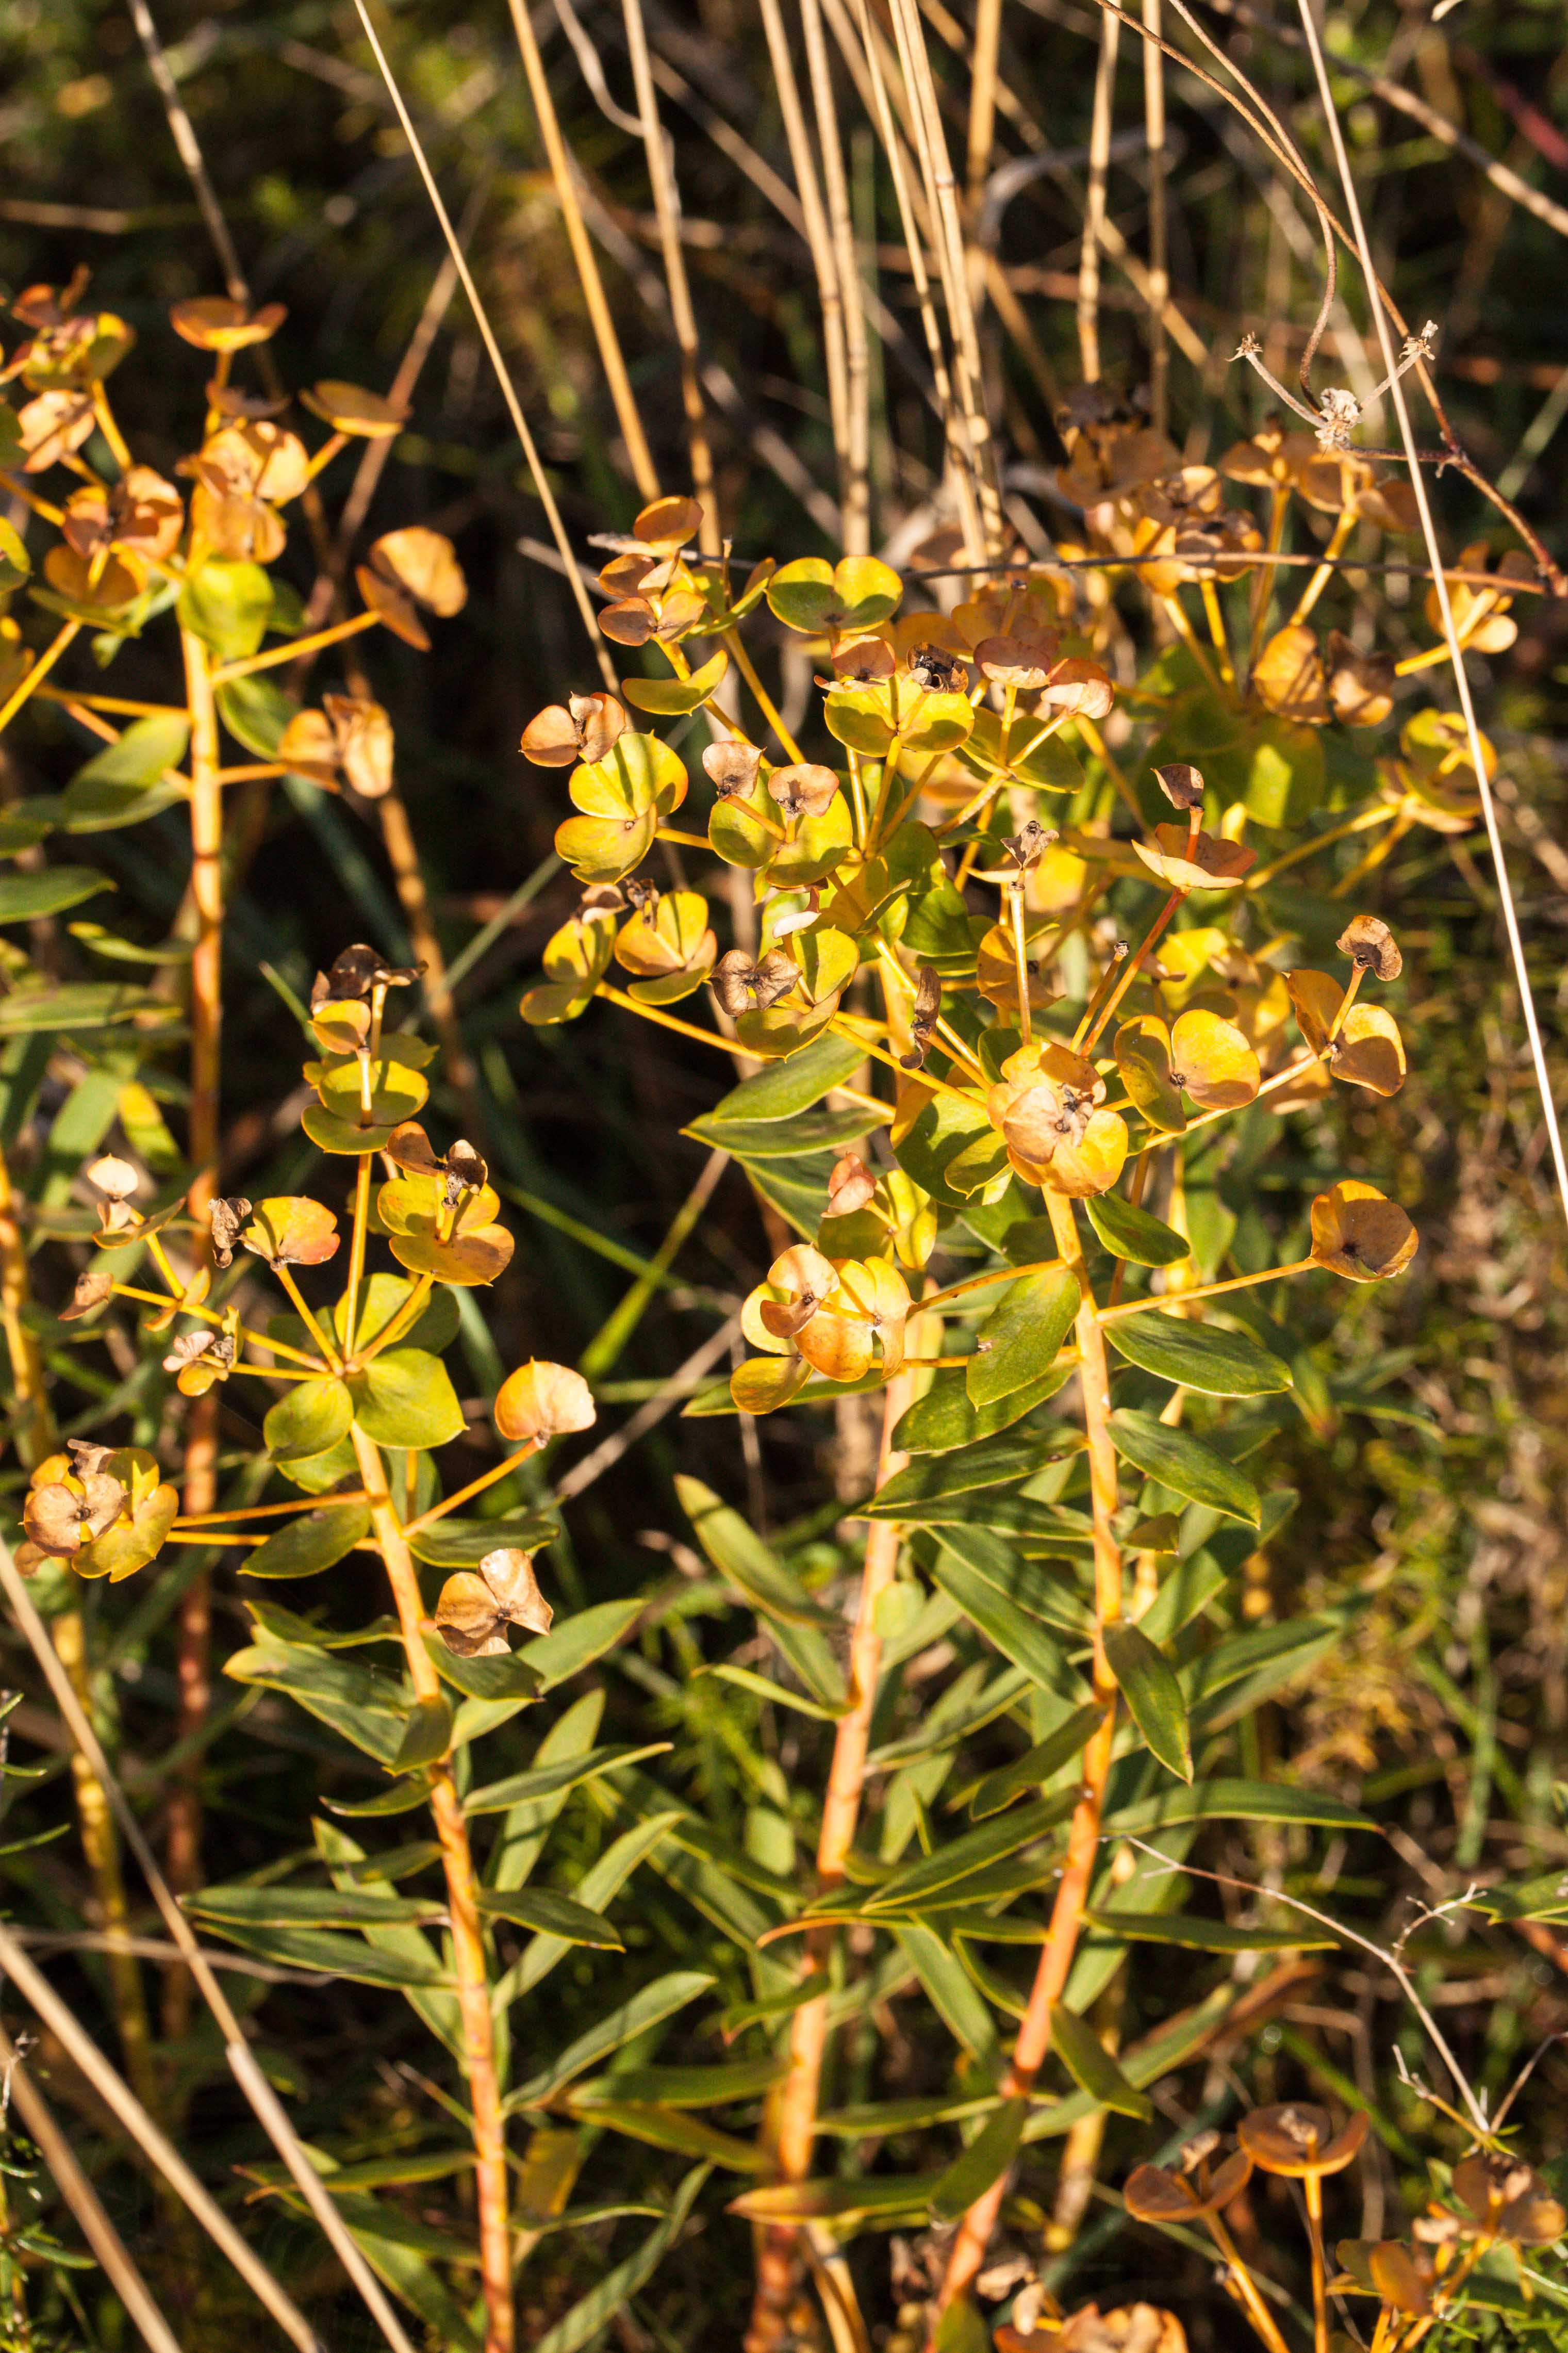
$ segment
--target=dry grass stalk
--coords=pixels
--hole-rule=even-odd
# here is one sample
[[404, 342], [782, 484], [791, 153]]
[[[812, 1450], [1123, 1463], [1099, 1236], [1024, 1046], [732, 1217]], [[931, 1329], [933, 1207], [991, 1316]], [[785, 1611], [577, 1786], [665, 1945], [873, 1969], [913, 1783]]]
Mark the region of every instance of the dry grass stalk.
[[182, 2353], [182, 2348], [112, 2224], [61, 2128], [33, 2083], [11, 2038], [0, 2028], [0, 2064], [12, 2101], [110, 2284], [152, 2353]]
[[151, 2162], [302, 2353], [321, 2353], [317, 2334], [274, 2276], [259, 2260], [129, 2087], [103, 2056], [69, 2008], [36, 1967], [11, 1931], [0, 1926], [0, 1958], [6, 1975]]
[[864, 299], [844, 155], [819, 0], [799, 0], [820, 146], [844, 330], [846, 365], [845, 395], [847, 434], [841, 456], [841, 502], [845, 553], [866, 554], [870, 548], [869, 479], [869, 365]]
[[680, 236], [680, 208], [671, 146], [661, 126], [640, 0], [623, 0], [624, 16], [673, 323], [680, 356], [683, 407], [686, 418], [692, 491], [702, 512], [700, 543], [706, 554], [718, 554], [720, 542], [711, 453], [701, 388], [698, 336]]
[[824, 355], [835, 450], [845, 451], [848, 443], [847, 361], [843, 300], [836, 253], [813, 159], [801, 98], [779, 0], [761, 0], [761, 12], [806, 237], [816, 278], [824, 326]]
[[[1161, 434], [1167, 430], [1169, 401], [1169, 365], [1165, 318], [1169, 302], [1167, 148], [1163, 54], [1153, 41], [1144, 43], [1143, 64], [1150, 209], [1149, 250], [1150, 414], [1152, 428]], [[1156, 37], [1161, 29], [1162, 0], [1143, 0], [1144, 22]]]
[[510, 16], [596, 346], [639, 495], [646, 503], [659, 497], [659, 484], [579, 199], [573, 159], [563, 135], [537, 40], [522, 0], [509, 0]]
[[1082, 373], [1085, 382], [1098, 382], [1100, 372], [1099, 325], [1100, 287], [1100, 255], [1106, 213], [1107, 184], [1120, 29], [1116, 16], [1107, 13], [1101, 19], [1100, 55], [1094, 85], [1086, 201], [1079, 276], [1077, 320]]
[[223, 2037], [227, 2064], [394, 2353], [415, 2353], [410, 2341], [307, 2156], [275, 2093], [257, 2064], [237, 2019], [202, 1950], [184, 1912], [176, 1901], [58, 1656], [6, 1544], [0, 1538], [0, 1583], [16, 1621], [47, 1682], [72, 1740], [88, 1759], [103, 1789], [125, 1844], [134, 1855], [163, 1918]]

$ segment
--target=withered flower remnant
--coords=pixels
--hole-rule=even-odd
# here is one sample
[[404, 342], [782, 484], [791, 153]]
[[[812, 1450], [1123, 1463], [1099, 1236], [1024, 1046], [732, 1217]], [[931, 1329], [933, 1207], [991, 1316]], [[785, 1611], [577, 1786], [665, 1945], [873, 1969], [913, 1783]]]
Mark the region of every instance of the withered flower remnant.
[[374, 947], [363, 943], [352, 944], [340, 953], [327, 973], [318, 972], [311, 992], [310, 1008], [312, 1014], [328, 1004], [364, 999], [376, 986], [397, 987], [409, 986], [420, 976], [423, 966], [390, 967]]
[[285, 305], [273, 302], [253, 311], [246, 304], [223, 298], [188, 298], [170, 306], [170, 323], [180, 337], [195, 347], [216, 353], [229, 353], [269, 340], [289, 316]]
[[1403, 970], [1403, 957], [1388, 924], [1379, 917], [1360, 913], [1352, 919], [1335, 944], [1361, 972], [1371, 972], [1383, 982], [1397, 980]]
[[1043, 825], [1039, 818], [1028, 818], [1016, 835], [1004, 839], [1002, 846], [1012, 863], [1022, 873], [1036, 865], [1047, 849], [1058, 839], [1057, 831]]
[[[23, 1509], [26, 1534], [42, 1553], [68, 1559], [102, 1535], [118, 1520], [129, 1499], [127, 1487], [104, 1471], [67, 1469], [65, 1457], [58, 1455], [40, 1466]], [[58, 1466], [64, 1476], [45, 1479], [42, 1474]]]
[[235, 1248], [238, 1244], [243, 1228], [251, 1214], [253, 1206], [249, 1199], [240, 1197], [215, 1198], [210, 1210], [211, 1244], [215, 1262], [219, 1269], [226, 1270], [231, 1265]]
[[521, 737], [520, 749], [532, 764], [546, 766], [562, 766], [603, 760], [627, 727], [626, 714], [621, 704], [606, 692], [584, 695], [571, 694], [564, 705], [548, 705], [531, 721]]
[[922, 963], [919, 968], [917, 991], [910, 1019], [911, 1044], [910, 1050], [899, 1057], [901, 1067], [907, 1071], [917, 1071], [923, 1065], [934, 1038], [942, 1003], [942, 980], [934, 966]]
[[196, 1397], [205, 1394], [215, 1383], [226, 1381], [233, 1368], [236, 1354], [235, 1341], [231, 1334], [208, 1328], [177, 1336], [163, 1361], [163, 1369], [176, 1374], [176, 1386], [184, 1396]]

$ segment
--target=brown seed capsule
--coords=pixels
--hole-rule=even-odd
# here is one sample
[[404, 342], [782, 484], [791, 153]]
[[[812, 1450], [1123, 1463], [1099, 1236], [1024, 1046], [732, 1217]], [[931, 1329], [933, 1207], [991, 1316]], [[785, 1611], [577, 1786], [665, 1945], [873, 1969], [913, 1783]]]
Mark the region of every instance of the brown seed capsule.
[[549, 1631], [554, 1612], [539, 1589], [530, 1554], [516, 1547], [500, 1547], [483, 1556], [476, 1572], [460, 1572], [447, 1580], [437, 1599], [434, 1620], [447, 1648], [461, 1657], [504, 1655], [510, 1648], [506, 1629], [512, 1624], [540, 1635]]
[[1399, 978], [1403, 969], [1403, 957], [1389, 926], [1381, 919], [1365, 913], [1353, 917], [1335, 944], [1360, 971], [1372, 971], [1379, 980], [1388, 982]]
[[419, 977], [424, 966], [390, 967], [372, 946], [357, 943], [340, 953], [327, 974], [318, 974], [311, 991], [310, 1007], [312, 1013], [328, 1002], [346, 1001], [364, 997], [374, 986], [408, 986]]
[[1172, 763], [1157, 767], [1152, 773], [1166, 797], [1177, 809], [1187, 811], [1202, 806], [1205, 787], [1202, 774], [1196, 767], [1185, 763]]
[[775, 768], [767, 779], [766, 791], [786, 818], [793, 820], [800, 816], [820, 817], [826, 811], [837, 791], [839, 783], [834, 771], [818, 763], [800, 763]]
[[1491, 2234], [1524, 2245], [1548, 2245], [1563, 2235], [1568, 2222], [1563, 2208], [1537, 2173], [1505, 2152], [1479, 2152], [1463, 2160], [1454, 2170], [1452, 2186], [1457, 2198]]
[[1245, 2149], [1237, 2149], [1211, 2172], [1201, 2159], [1195, 2174], [1148, 2165], [1140, 2166], [1128, 2179], [1123, 2191], [1127, 2209], [1138, 2219], [1158, 2223], [1199, 2219], [1222, 2211], [1244, 2188], [1252, 2171], [1252, 2160]]
[[627, 725], [623, 706], [607, 694], [571, 695], [565, 705], [551, 705], [541, 711], [523, 731], [519, 748], [532, 764], [550, 766], [597, 761], [605, 757]]
[[102, 1535], [119, 1516], [127, 1500], [127, 1490], [120, 1481], [100, 1471], [35, 1487], [27, 1496], [23, 1514], [26, 1534], [40, 1551], [60, 1557], [71, 1557], [84, 1546]]
[[785, 995], [800, 978], [799, 967], [781, 950], [772, 950], [757, 963], [743, 950], [734, 949], [720, 959], [710, 976], [710, 987], [723, 1010], [735, 1018], [752, 1007], [762, 1011]]
[[963, 667], [949, 653], [936, 646], [926, 644], [911, 649], [907, 658], [910, 674], [919, 685], [927, 691], [961, 691], [964, 683]]
[[736, 739], [710, 743], [702, 753], [702, 765], [721, 800], [751, 791], [756, 781], [762, 755], [758, 747]]

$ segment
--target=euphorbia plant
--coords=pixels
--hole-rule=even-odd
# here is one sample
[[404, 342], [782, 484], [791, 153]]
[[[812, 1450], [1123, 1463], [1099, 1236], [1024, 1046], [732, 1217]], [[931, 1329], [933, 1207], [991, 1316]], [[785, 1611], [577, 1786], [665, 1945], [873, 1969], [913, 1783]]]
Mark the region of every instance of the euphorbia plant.
[[[1317, 1111], [1339, 1087], [1392, 1096], [1406, 1067], [1397, 1020], [1372, 992], [1402, 970], [1389, 927], [1353, 896], [1407, 826], [1472, 820], [1432, 756], [1442, 723], [1418, 715], [1380, 772], [1345, 740], [1330, 779], [1322, 739], [1336, 714], [1373, 726], [1392, 709], [1393, 669], [1337, 640], [1325, 659], [1307, 624], [1345, 533], [1281, 628], [1269, 632], [1277, 575], [1246, 558], [1281, 546], [1293, 492], [1328, 499], [1327, 467], [1352, 523], [1407, 520], [1370, 464], [1262, 427], [1222, 471], [1270, 488], [1267, 528], [1225, 508], [1220, 471], [1190, 466], [1095, 386], [1066, 417], [1089, 547], [1063, 550], [1079, 565], [986, 568], [952, 609], [907, 612], [900, 576], [870, 557], [731, 569], [689, 550], [698, 510], [668, 499], [643, 516], [604, 575], [605, 634], [661, 654], [668, 674], [625, 681], [637, 710], [706, 723], [707, 823], [685, 818], [689, 759], [599, 692], [541, 712], [521, 743], [536, 764], [572, 768], [558, 849], [586, 888], [521, 1009], [537, 1025], [578, 1018], [596, 997], [752, 1062], [749, 1075], [691, 1133], [740, 1158], [769, 1208], [796, 1229], [742, 1315], [754, 1355], [692, 1411], [763, 1415], [868, 1390], [883, 1396], [883, 1438], [846, 1662], [822, 1641], [833, 1620], [717, 1495], [686, 1482], [686, 1502], [712, 1563], [769, 1625], [778, 1672], [718, 1668], [763, 1704], [828, 1722], [813, 1884], [757, 1941], [754, 2021], [781, 2048], [763, 2136], [773, 2181], [736, 2200], [762, 2230], [751, 2353], [787, 2343], [800, 2324], [803, 2255], [864, 2226], [931, 2217], [949, 2226], [932, 2309], [968, 2310], [1021, 2148], [1090, 2106], [1140, 2116], [1169, 2046], [1119, 2066], [1083, 2014], [1180, 1894], [1169, 1870], [1205, 1819], [1359, 1826], [1352, 1810], [1304, 1789], [1230, 1775], [1225, 1685], [1246, 1676], [1252, 1701], [1320, 1654], [1338, 1621], [1307, 1616], [1258, 1639], [1231, 1630], [1230, 1577], [1286, 1520], [1295, 1497], [1258, 1479], [1248, 1461], [1286, 1417], [1300, 1341], [1274, 1282], [1396, 1276], [1417, 1247], [1405, 1212], [1364, 1180], [1339, 1176], [1277, 1238], [1254, 1207], [1243, 1242], [1233, 1201], [1287, 1112]], [[914, 1977], [960, 2045], [958, 2094], [823, 2114], [832, 2023]], [[820, 2129], [877, 2138], [950, 2118], [966, 2124], [967, 2144], [936, 2174], [810, 2177]], [[822, 742], [803, 746], [770, 699], [741, 632], [764, 604], [818, 660]], [[1103, 656], [1121, 630], [1090, 554], [1143, 581], [1178, 638], [1121, 701]], [[754, 880], [755, 930], [721, 955], [703, 895], [647, 870], [657, 844], [711, 852]], [[963, 1831], [931, 1810], [963, 1746], [999, 1718], [1018, 1725], [1026, 1750], [969, 1787]], [[948, 1642], [954, 1703], [923, 1736], [909, 1715], [904, 1662]], [[987, 1940], [1040, 1947], [1021, 1979], [979, 1958]], [[708, 983], [722, 1026], [708, 1029], [668, 1010]], [[1312, 895], [1298, 889], [1300, 862], [1321, 853], [1338, 877]], [[805, 1940], [794, 1990], [779, 1975], [774, 1939]], [[1152, 1864], [1123, 1840], [1160, 1832]]]
[[[165, 1363], [186, 1396], [244, 1380], [271, 1398], [263, 1424], [268, 1462], [298, 1499], [185, 1513], [151, 1451], [75, 1442], [34, 1469], [17, 1565], [31, 1575], [53, 1559], [79, 1577], [128, 1578], [181, 1544], [238, 1548], [256, 1640], [226, 1662], [237, 1682], [289, 1694], [389, 1778], [363, 1802], [331, 1802], [312, 1827], [323, 1883], [208, 1886], [186, 1900], [202, 1924], [268, 1958], [402, 1990], [462, 2068], [476, 2175], [484, 2344], [497, 2353], [513, 2343], [513, 2234], [518, 2223], [507, 2148], [508, 2112], [540, 2105], [560, 2053], [508, 2094], [514, 2051], [527, 2049], [510, 2012], [573, 1947], [620, 1949], [602, 1907], [658, 1839], [638, 1828], [600, 1859], [586, 1903], [526, 1884], [545, 1824], [569, 1790], [659, 1748], [595, 1749], [595, 1703], [578, 1707], [547, 1739], [536, 1765], [486, 1784], [474, 1773], [473, 1747], [616, 1641], [638, 1605], [602, 1604], [557, 1627], [531, 1566], [557, 1523], [531, 1509], [467, 1517], [461, 1510], [595, 1416], [588, 1385], [571, 1368], [531, 1360], [505, 1379], [492, 1404], [502, 1458], [446, 1495], [433, 1458], [466, 1424], [442, 1356], [458, 1330], [455, 1293], [491, 1283], [512, 1255], [483, 1157], [459, 1139], [438, 1156], [422, 1124], [430, 1046], [385, 1024], [389, 990], [408, 978], [361, 944], [344, 950], [314, 988], [306, 1134], [353, 1177], [347, 1221], [311, 1196], [216, 1199], [210, 1220], [217, 1272], [191, 1259], [195, 1224], [183, 1199], [141, 1217], [130, 1206], [137, 1172], [113, 1157], [91, 1165], [104, 1261], [79, 1277], [71, 1315], [100, 1316], [118, 1299], [154, 1309], [149, 1329], [175, 1335]], [[358, 1550], [380, 1556], [396, 1614], [346, 1634], [267, 1599], [267, 1582], [316, 1579]], [[398, 1816], [427, 1807], [435, 1839], [368, 1854], [339, 1819]], [[426, 2262], [403, 2267], [399, 2285], [457, 2341], [479, 2339]], [[497, 1957], [497, 1930], [532, 1932], [508, 1967]], [[392, 1672], [342, 1653], [384, 1644], [398, 1654]], [[330, 1264], [344, 1280], [330, 1303], [306, 1295]], [[396, 1892], [439, 1864], [443, 1894]], [[144, 1252], [162, 1290], [132, 1278], [133, 1255]], [[250, 1277], [258, 1261], [279, 1288], [272, 1299]], [[420, 1579], [441, 1577], [432, 1605]], [[445, 1930], [445, 1954], [422, 1931]], [[397, 1271], [369, 1263], [384, 1249]]]

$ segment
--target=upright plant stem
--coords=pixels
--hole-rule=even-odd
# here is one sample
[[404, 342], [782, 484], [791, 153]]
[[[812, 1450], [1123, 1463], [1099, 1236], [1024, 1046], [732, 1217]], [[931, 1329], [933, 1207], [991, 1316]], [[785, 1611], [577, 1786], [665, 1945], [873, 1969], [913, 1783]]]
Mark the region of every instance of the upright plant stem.
[[523, 0], [509, 0], [512, 23], [594, 334], [639, 496], [647, 503], [659, 497], [659, 484], [579, 199], [573, 161], [562, 132], [539, 47]]
[[[222, 866], [223, 822], [216, 712], [207, 648], [192, 631], [181, 630], [190, 720], [192, 894], [197, 927], [191, 965], [191, 1092], [188, 1155], [194, 1173], [188, 1200], [199, 1227], [205, 1227], [216, 1188], [219, 1141], [224, 899]], [[176, 1894], [189, 1894], [199, 1884], [201, 1829], [199, 1736], [205, 1725], [211, 1694], [211, 1598], [209, 1571], [201, 1568], [181, 1601], [177, 1628], [176, 1672], [179, 1698], [176, 1742], [192, 1744], [191, 1753], [171, 1791], [167, 1831], [168, 1873]], [[216, 1507], [219, 1392], [214, 1390], [193, 1401], [187, 1421], [182, 1509], [187, 1514], [206, 1513]], [[165, 1981], [165, 2031], [176, 2040], [188, 2025], [193, 1990], [186, 1971], [174, 1968]]]
[[[1104, 1344], [1071, 1201], [1047, 1187], [1043, 1197], [1062, 1260], [1078, 1275], [1082, 1295], [1077, 1320], [1080, 1387], [1089, 1467], [1093, 1535], [1095, 1619], [1092, 1686], [1102, 1715], [1083, 1752], [1080, 1793], [1069, 1826], [1067, 1853], [1036, 1976], [1002, 2088], [1004, 2099], [1030, 2093], [1050, 2047], [1052, 2007], [1062, 1996], [1070, 1972], [1099, 1851], [1100, 1820], [1115, 1731], [1117, 1688], [1105, 1655], [1104, 1632], [1122, 1617], [1122, 1555], [1112, 1526], [1118, 1502], [1116, 1454], [1110, 1430], [1110, 1396]], [[942, 2310], [969, 2291], [982, 2265], [1008, 2186], [1005, 2173], [967, 2212], [953, 2241], [940, 2300]]]
[[[895, 1577], [902, 1531], [890, 1522], [870, 1524], [848, 1662], [851, 1710], [838, 1721], [818, 1841], [816, 1872], [819, 1893], [840, 1885], [859, 1820], [871, 1718], [879, 1674], [882, 1642], [877, 1621], [878, 1605]], [[790, 2068], [774, 2105], [775, 2178], [787, 2183], [805, 2179], [809, 2173], [816, 2137], [820, 2075], [828, 2031], [827, 1996], [822, 1993], [795, 2010], [792, 2023]], [[788, 2339], [788, 2315], [799, 2290], [802, 2268], [794, 2229], [771, 2225], [759, 2249], [757, 2287], [744, 2353], [780, 2353]], [[913, 1375], [900, 1372], [887, 1385], [877, 1484], [879, 1490], [909, 1460], [892, 1446], [892, 1433], [912, 1396]], [[803, 1968], [805, 1975], [826, 1968], [835, 1932], [829, 1928], [809, 1931]]]
[[661, 123], [651, 68], [641, 0], [623, 0], [623, 10], [673, 323], [680, 353], [682, 395], [690, 461], [692, 492], [702, 511], [700, 542], [704, 554], [718, 554], [721, 543], [710, 446], [701, 385], [698, 336], [680, 234], [680, 206], [670, 147]]
[[1079, 275], [1077, 318], [1082, 371], [1086, 382], [1097, 382], [1100, 374], [1100, 250], [1104, 223], [1116, 66], [1120, 35], [1120, 18], [1107, 11], [1101, 15], [1100, 47], [1093, 96], [1087, 197]]
[[[430, 1767], [430, 1799], [446, 1877], [454, 1965], [462, 2024], [477, 2164], [481, 2278], [487, 2315], [486, 2353], [512, 2353], [514, 2332], [505, 2134], [496, 2063], [487, 1959], [477, 1900], [477, 1884], [467, 1825], [448, 1760], [444, 1758]], [[425, 1645], [426, 1618], [413, 1556], [390, 1497], [380, 1450], [356, 1425], [351, 1433], [399, 1619], [407, 1667], [417, 1702], [437, 1699], [441, 1684]]]

